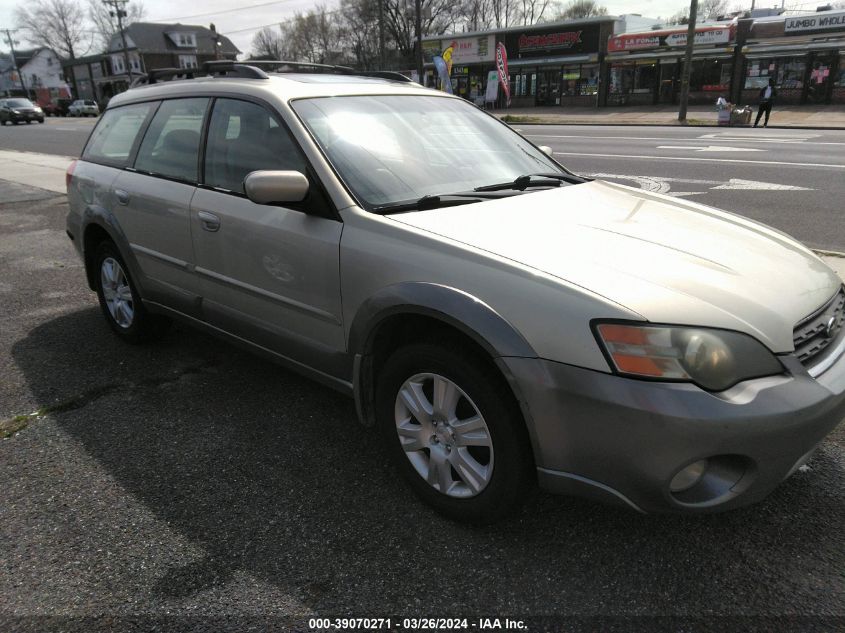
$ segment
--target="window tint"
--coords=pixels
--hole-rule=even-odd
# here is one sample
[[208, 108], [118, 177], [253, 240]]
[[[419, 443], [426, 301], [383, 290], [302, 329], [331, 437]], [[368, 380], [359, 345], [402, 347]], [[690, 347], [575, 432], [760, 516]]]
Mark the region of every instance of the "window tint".
[[196, 98], [192, 99], [179, 99], [164, 101], [156, 113], [144, 137], [134, 167], [140, 171], [157, 174], [191, 182], [197, 182], [198, 155], [203, 118], [208, 104], [208, 98]]
[[229, 99], [219, 99], [215, 104], [210, 121], [205, 164], [205, 183], [212, 186], [243, 193], [243, 181], [250, 172], [258, 170], [296, 170], [305, 173], [306, 165], [295, 142], [288, 133], [266, 109], [253, 103]]
[[121, 167], [126, 166], [137, 136], [150, 111], [154, 108], [155, 103], [144, 103], [114, 108], [106, 111], [93, 132], [83, 154], [83, 159], [98, 162], [102, 162]]

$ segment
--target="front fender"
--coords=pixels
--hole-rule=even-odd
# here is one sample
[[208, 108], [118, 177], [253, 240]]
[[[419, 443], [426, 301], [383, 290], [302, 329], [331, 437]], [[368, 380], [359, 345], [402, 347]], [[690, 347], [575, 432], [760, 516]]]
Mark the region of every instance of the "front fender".
[[461, 290], [448, 286], [426, 282], [404, 282], [383, 288], [364, 302], [359, 308], [351, 325], [348, 340], [348, 348], [351, 354], [367, 355], [371, 352], [374, 334], [382, 321], [396, 314], [410, 314], [430, 316], [454, 327], [471, 338], [488, 352], [493, 358], [504, 357], [525, 357], [536, 358], [537, 354], [523, 336], [488, 304]]

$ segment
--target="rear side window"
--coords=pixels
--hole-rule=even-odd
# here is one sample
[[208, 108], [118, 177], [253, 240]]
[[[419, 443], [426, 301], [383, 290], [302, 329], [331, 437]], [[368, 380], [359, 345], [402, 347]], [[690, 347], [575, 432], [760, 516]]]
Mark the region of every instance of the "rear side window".
[[128, 163], [136, 139], [146, 119], [157, 103], [144, 103], [114, 108], [106, 111], [93, 132], [82, 156], [82, 159], [124, 168]]
[[135, 166], [136, 170], [194, 183], [197, 182], [198, 166], [198, 158], [203, 120], [209, 102], [206, 98], [164, 100], [156, 113], [145, 135], [137, 155]]

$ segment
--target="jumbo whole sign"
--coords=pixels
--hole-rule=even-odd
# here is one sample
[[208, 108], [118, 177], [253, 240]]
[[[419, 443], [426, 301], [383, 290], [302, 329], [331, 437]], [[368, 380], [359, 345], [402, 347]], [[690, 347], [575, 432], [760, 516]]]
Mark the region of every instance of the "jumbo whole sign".
[[837, 12], [823, 12], [816, 14], [792, 17], [785, 20], [784, 32], [788, 34], [814, 32], [833, 30], [845, 30], [845, 11]]

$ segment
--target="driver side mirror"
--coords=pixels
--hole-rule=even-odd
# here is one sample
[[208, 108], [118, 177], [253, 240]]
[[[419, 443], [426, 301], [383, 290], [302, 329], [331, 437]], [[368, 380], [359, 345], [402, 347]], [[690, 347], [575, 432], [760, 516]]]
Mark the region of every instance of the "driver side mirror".
[[542, 145], [538, 147], [543, 153], [549, 156], [553, 156], [553, 151], [551, 147], [543, 145]]
[[280, 203], [293, 203], [302, 201], [308, 193], [309, 183], [305, 175], [297, 171], [280, 171], [262, 170], [249, 173], [244, 180], [244, 189], [247, 196], [253, 203], [265, 205]]

